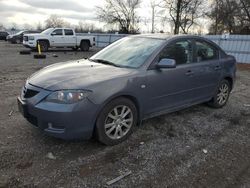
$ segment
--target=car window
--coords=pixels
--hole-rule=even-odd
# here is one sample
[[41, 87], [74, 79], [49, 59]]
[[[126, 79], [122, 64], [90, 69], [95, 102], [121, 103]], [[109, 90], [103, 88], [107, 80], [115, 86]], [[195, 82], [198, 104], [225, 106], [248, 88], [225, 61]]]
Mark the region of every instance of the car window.
[[95, 60], [93, 59], [100, 59], [111, 62], [119, 66], [131, 67], [132, 68], [137, 68], [143, 65], [145, 62], [151, 55], [154, 51], [165, 43], [165, 40], [142, 37], [125, 37], [113, 43], [96, 54], [89, 59]]
[[196, 62], [200, 62], [210, 60], [218, 59], [218, 53], [217, 51], [213, 46], [206, 42], [200, 41], [196, 41], [195, 44], [196, 44], [195, 61]]
[[54, 35], [64, 35], [62, 33], [62, 29], [57, 29], [53, 31]]
[[189, 63], [193, 62], [192, 61], [192, 46], [191, 41], [187, 40], [183, 40], [169, 44], [160, 52], [159, 57], [159, 61], [164, 58], [174, 59], [175, 60], [177, 65]]
[[73, 30], [69, 29], [65, 29], [64, 31], [65, 35], [73, 35]]

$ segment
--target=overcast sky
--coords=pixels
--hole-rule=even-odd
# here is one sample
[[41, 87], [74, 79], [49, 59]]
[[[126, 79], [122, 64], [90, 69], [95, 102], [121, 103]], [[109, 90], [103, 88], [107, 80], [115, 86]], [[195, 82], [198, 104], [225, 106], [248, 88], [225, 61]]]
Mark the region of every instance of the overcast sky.
[[[77, 25], [81, 21], [88, 23], [95, 23], [96, 26], [103, 27], [105, 23], [100, 23], [96, 17], [95, 11], [97, 6], [103, 6], [105, 0], [0, 0], [0, 24], [2, 24], [8, 28], [12, 27], [14, 24], [21, 29], [27, 27], [27, 23], [35, 29], [39, 22], [43, 24], [46, 19], [52, 14], [55, 14], [62, 18], [73, 25]], [[142, 21], [140, 25], [141, 31], [149, 32], [151, 28], [151, 17], [150, 0], [142, 0], [140, 7], [137, 11]], [[169, 25], [165, 25], [163, 29], [163, 27], [159, 20], [161, 18], [156, 18], [156, 27], [158, 30], [162, 30], [170, 32], [170, 28]]]
[[[33, 25], [37, 25], [39, 22], [42, 23], [52, 14], [56, 14], [72, 24], [76, 24], [77, 25], [79, 21], [90, 22], [97, 23], [95, 24], [99, 25], [103, 23], [98, 23], [98, 19], [96, 17], [95, 10], [96, 6], [102, 6], [104, 2], [103, 0], [0, 0], [0, 21], [4, 26], [9, 27], [13, 26], [13, 23], [17, 24], [20, 27], [26, 24]], [[143, 18], [147, 18], [149, 19], [151, 15], [150, 10], [148, 6], [149, 0], [144, 0], [141, 7], [138, 11], [139, 15]]]

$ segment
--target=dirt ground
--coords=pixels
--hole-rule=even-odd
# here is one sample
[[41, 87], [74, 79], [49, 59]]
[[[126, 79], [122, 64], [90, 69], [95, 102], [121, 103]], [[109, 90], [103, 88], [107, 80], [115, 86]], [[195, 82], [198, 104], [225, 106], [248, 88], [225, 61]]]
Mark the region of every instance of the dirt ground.
[[[93, 49], [89, 52], [75, 52], [68, 50], [55, 50], [48, 53], [46, 60], [35, 60], [32, 55], [19, 55], [19, 51], [24, 48], [20, 45], [15, 45], [0, 41], [0, 92], [1, 96], [0, 105], [0, 187], [124, 187], [210, 187], [214, 188], [233, 187], [250, 187], [250, 75], [250, 69], [241, 66], [237, 74], [237, 82], [227, 105], [221, 109], [213, 109], [203, 104], [199, 105], [177, 112], [161, 116], [144, 121], [142, 126], [138, 127], [132, 136], [122, 144], [111, 147], [105, 146], [94, 140], [86, 141], [65, 141], [47, 136], [30, 125], [20, 114], [17, 109], [16, 99], [26, 78], [34, 72], [50, 64], [58, 62], [79, 59], [95, 53], [98, 49]], [[111, 185], [107, 186], [107, 182], [129, 171], [131, 171], [130, 175]], [[56, 53], [59, 57], [52, 57]]]

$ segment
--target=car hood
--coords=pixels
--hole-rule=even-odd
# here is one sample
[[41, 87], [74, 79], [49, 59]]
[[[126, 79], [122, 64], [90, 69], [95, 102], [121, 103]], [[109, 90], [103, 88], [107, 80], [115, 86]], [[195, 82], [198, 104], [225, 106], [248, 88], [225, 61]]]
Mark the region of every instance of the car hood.
[[88, 60], [80, 60], [78, 61], [74, 61], [54, 64], [46, 67], [35, 73], [28, 79], [28, 83], [35, 86], [45, 89], [54, 91], [64, 89], [88, 89], [91, 85], [105, 81], [111, 79], [116, 78], [127, 75], [133, 72], [134, 69], [125, 68], [121, 68], [92, 62]]
[[29, 34], [24, 34], [24, 36], [35, 36], [33, 37], [40, 36], [38, 37], [43, 36], [48, 36], [40, 33], [31, 33]]

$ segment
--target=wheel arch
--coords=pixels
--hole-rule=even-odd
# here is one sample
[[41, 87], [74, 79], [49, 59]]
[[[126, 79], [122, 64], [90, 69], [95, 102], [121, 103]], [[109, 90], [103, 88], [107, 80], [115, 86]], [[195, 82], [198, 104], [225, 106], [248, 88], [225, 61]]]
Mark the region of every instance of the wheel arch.
[[38, 42], [45, 41], [43, 42], [47, 42], [48, 46], [49, 47], [50, 47], [50, 43], [48, 39], [38, 39], [36, 43], [38, 44]]
[[134, 95], [126, 93], [121, 93], [123, 94], [118, 94], [113, 96], [109, 98], [102, 104], [97, 113], [95, 117], [96, 117], [95, 120], [95, 124], [97, 120], [97, 119], [99, 116], [104, 107], [113, 100], [117, 99], [118, 98], [126, 98], [133, 102], [134, 103], [137, 110], [137, 119], [138, 123], [141, 121], [142, 117], [141, 110], [141, 106], [139, 101]]
[[227, 76], [223, 78], [228, 81], [230, 85], [230, 90], [232, 90], [233, 86], [233, 78], [229, 76]]
[[87, 42], [89, 46], [90, 47], [91, 47], [90, 40], [88, 39], [82, 39], [80, 43], [81, 46], [82, 42]]

